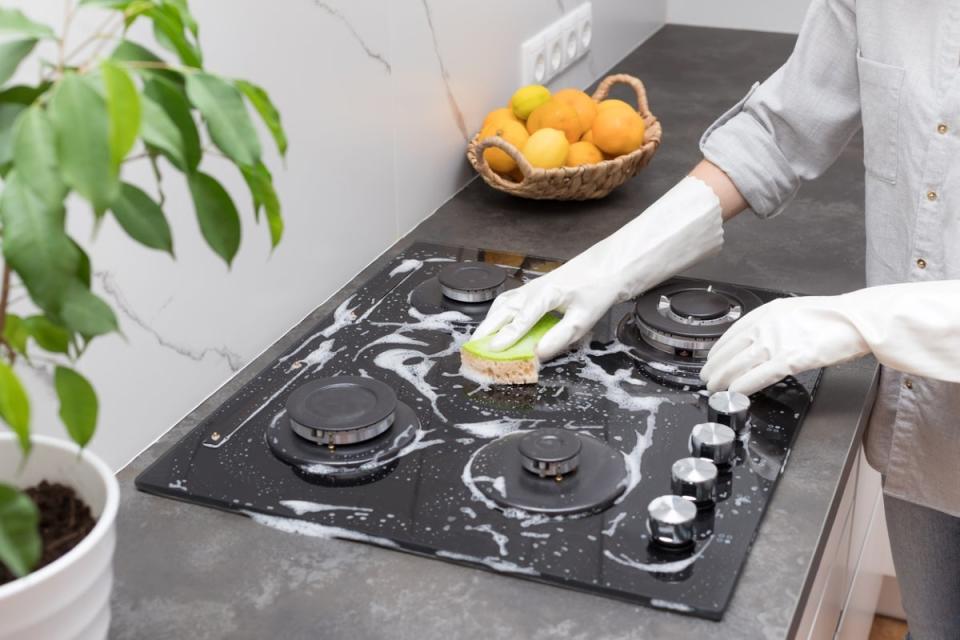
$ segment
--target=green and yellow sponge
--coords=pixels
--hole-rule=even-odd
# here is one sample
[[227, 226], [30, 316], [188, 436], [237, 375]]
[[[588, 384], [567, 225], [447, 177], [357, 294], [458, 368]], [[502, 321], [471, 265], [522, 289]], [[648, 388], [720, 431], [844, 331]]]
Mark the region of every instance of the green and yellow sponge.
[[535, 353], [535, 347], [544, 335], [561, 319], [551, 313], [542, 317], [527, 334], [506, 350], [495, 352], [489, 350], [489, 342], [496, 334], [467, 342], [461, 348], [461, 373], [469, 379], [488, 384], [532, 384], [538, 382], [539, 361]]

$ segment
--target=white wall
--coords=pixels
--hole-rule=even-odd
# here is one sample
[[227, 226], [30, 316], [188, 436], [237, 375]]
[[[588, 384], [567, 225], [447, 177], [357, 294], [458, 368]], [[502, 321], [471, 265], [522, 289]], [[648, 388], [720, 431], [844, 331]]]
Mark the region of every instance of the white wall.
[[794, 33], [798, 32], [810, 0], [667, 0], [667, 23], [676, 24]]
[[[247, 78], [268, 88], [281, 110], [292, 142], [285, 170], [270, 157], [285, 210], [287, 229], [282, 245], [271, 255], [266, 229], [253, 223], [244, 187], [230, 169], [209, 160], [204, 168], [222, 177], [232, 190], [244, 221], [244, 243], [231, 271], [203, 244], [181, 176], [168, 170], [165, 187], [178, 260], [136, 246], [109, 218], [93, 238], [88, 207], [79, 202], [70, 208], [70, 228], [93, 257], [97, 288], [117, 309], [124, 336], [98, 338], [78, 366], [94, 383], [101, 398], [101, 420], [91, 447], [115, 467], [121, 466], [466, 183], [471, 177], [464, 156], [466, 137], [477, 129], [486, 111], [504, 104], [519, 81], [519, 43], [577, 5], [580, 0], [329, 0], [193, 0], [209, 69]], [[594, 24], [593, 52], [552, 83], [557, 86], [586, 86], [664, 23], [666, 0], [593, 0]], [[63, 435], [48, 372], [21, 366], [33, 398], [35, 431]], [[60, 27], [63, 0], [18, 0], [7, 3]], [[153, 189], [148, 167], [131, 165], [125, 178]]]

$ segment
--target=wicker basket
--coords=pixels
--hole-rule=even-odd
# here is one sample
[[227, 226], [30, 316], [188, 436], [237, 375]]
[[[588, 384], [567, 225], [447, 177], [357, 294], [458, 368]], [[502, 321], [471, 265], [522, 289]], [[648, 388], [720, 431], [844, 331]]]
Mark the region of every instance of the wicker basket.
[[[516, 196], [533, 199], [568, 200], [584, 200], [601, 198], [634, 176], [649, 163], [661, 142], [662, 130], [659, 122], [649, 109], [644, 85], [638, 78], [624, 74], [606, 76], [592, 96], [597, 101], [605, 99], [614, 84], [619, 83], [630, 85], [636, 93], [638, 111], [646, 124], [644, 145], [630, 153], [592, 165], [551, 169], [534, 168], [513, 145], [499, 137], [490, 137], [480, 141], [478, 133], [469, 144], [467, 153], [468, 161], [491, 187]], [[523, 177], [522, 181], [516, 182], [495, 173], [483, 159], [483, 151], [490, 146], [500, 148], [515, 160]]]

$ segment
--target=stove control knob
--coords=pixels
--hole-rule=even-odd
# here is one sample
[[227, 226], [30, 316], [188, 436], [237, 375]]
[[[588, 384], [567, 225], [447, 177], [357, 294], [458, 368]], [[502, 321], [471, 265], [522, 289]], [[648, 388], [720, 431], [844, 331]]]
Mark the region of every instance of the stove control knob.
[[672, 495], [665, 495], [656, 498], [649, 503], [647, 527], [651, 540], [661, 545], [669, 547], [681, 547], [691, 544], [694, 539], [694, 525], [697, 515], [697, 510], [693, 503], [678, 496]]
[[711, 461], [703, 458], [693, 457], [687, 457], [679, 460], [674, 463], [671, 470], [672, 482], [672, 489], [674, 494], [692, 501], [698, 505], [707, 506], [714, 501], [716, 483], [718, 474], [717, 466]]
[[710, 460], [719, 467], [728, 466], [734, 461], [736, 442], [736, 434], [731, 428], [725, 425], [713, 422], [697, 424], [693, 429], [690, 438], [690, 450], [693, 456]]
[[708, 421], [727, 425], [738, 434], [742, 433], [749, 428], [749, 411], [751, 404], [749, 398], [742, 393], [727, 391], [712, 393], [708, 400]]

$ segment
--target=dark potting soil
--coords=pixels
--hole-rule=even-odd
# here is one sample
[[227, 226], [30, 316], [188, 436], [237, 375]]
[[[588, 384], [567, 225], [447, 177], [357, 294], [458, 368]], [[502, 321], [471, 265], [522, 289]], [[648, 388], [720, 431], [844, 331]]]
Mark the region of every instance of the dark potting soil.
[[[64, 555], [77, 545], [92, 530], [96, 523], [89, 508], [71, 487], [62, 484], [43, 481], [38, 485], [25, 489], [25, 492], [38, 507], [40, 517], [39, 528], [43, 544], [41, 560], [35, 570], [47, 565]], [[14, 576], [0, 564], [0, 585], [13, 580]]]

